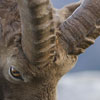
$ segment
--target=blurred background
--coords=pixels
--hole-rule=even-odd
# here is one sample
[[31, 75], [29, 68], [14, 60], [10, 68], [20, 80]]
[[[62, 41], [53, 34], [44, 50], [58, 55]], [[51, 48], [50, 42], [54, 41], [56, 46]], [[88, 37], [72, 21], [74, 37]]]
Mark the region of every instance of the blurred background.
[[[99, 73], [100, 69], [100, 37], [96, 39], [95, 44], [89, 47], [85, 52], [86, 53], [81, 54], [78, 59], [76, 66], [68, 73], [59, 81], [58, 90], [58, 100], [100, 100], [100, 94], [99, 96], [100, 90], [100, 71]], [[74, 2], [79, 1], [77, 0], [51, 0], [54, 6], [54, 7], [59, 9], [63, 7], [63, 6], [71, 3]]]

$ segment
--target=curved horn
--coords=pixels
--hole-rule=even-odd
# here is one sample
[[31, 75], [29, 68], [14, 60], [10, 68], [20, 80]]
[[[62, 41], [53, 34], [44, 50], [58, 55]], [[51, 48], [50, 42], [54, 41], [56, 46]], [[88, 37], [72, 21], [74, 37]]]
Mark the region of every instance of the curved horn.
[[66, 50], [68, 54], [77, 55], [83, 52], [84, 52], [84, 50], [92, 44], [93, 44], [95, 39], [100, 35], [100, 0], [84, 0], [78, 9], [64, 22], [60, 25], [58, 36], [60, 37], [60, 41], [62, 42], [63, 46]]
[[81, 2], [82, 1], [80, 1], [73, 3], [69, 4], [61, 9], [54, 9], [54, 16], [56, 25], [58, 26], [63, 22], [71, 15], [72, 15], [73, 12], [80, 6]]
[[20, 14], [21, 18], [22, 26], [22, 47], [24, 52], [26, 56], [30, 62], [31, 63], [37, 66], [44, 66], [49, 63], [50, 63], [51, 60], [53, 60], [55, 48], [55, 36], [54, 25], [53, 21], [52, 8], [50, 3], [49, 0], [17, 0], [19, 7]]

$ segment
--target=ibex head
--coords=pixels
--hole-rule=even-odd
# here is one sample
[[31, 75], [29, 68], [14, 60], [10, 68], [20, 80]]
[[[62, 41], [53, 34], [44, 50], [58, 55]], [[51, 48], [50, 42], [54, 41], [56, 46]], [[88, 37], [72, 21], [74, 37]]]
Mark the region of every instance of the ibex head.
[[[100, 7], [99, 9], [100, 4], [99, 0], [94, 1], [90, 0], [83, 1], [80, 6], [80, 2], [69, 5], [59, 10], [54, 9], [51, 4], [49, 0], [0, 0], [0, 80], [1, 78], [0, 85], [0, 99], [3, 100], [55, 100], [56, 88], [57, 83], [60, 78], [74, 66], [77, 60], [77, 56], [85, 50], [89, 46], [94, 43], [94, 39], [99, 35], [100, 26], [99, 28]], [[95, 13], [94, 9], [98, 11]], [[92, 5], [95, 8], [91, 8]], [[74, 9], [79, 8], [76, 10]]]

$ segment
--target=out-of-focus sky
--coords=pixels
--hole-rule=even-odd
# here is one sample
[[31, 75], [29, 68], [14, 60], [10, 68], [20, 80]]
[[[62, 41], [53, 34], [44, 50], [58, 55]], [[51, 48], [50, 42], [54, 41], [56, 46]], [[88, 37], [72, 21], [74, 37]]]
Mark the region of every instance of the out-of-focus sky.
[[53, 3], [54, 7], [59, 8], [60, 8], [67, 4], [78, 1], [80, 0], [51, 0]]
[[[100, 75], [99, 70], [100, 72], [100, 36], [96, 41], [94, 45], [90, 46], [85, 52], [86, 53], [81, 54], [79, 57], [78, 61], [76, 65], [69, 73], [70, 74], [65, 75], [59, 82], [58, 87], [58, 100], [100, 100], [100, 94], [99, 96], [100, 90], [100, 83], [99, 79]], [[58, 8], [62, 8], [63, 6], [72, 2], [75, 2], [79, 0], [52, 0], [54, 7]], [[72, 73], [74, 72], [80, 72], [78, 73]], [[89, 71], [92, 70], [94, 71]], [[81, 72], [82, 71], [84, 72]]]
[[[88, 70], [100, 70], [100, 36], [96, 41], [94, 45], [90, 46], [86, 51], [86, 52], [80, 55], [78, 61], [76, 65], [72, 70], [71, 72], [74, 72]], [[50, 0], [52, 1], [55, 8], [61, 8], [65, 5], [70, 4], [68, 3], [79, 1], [77, 0]]]

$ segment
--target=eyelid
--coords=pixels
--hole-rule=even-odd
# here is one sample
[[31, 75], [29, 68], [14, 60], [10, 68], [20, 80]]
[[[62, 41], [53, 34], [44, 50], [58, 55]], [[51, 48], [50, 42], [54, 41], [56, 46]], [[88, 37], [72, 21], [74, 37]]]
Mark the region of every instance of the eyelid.
[[9, 73], [12, 78], [16, 80], [22, 80], [23, 82], [23, 79], [19, 71], [17, 71], [14, 67], [10, 67], [9, 69]]
[[11, 74], [15, 76], [20, 76], [20, 72], [19, 72], [14, 69], [12, 71], [12, 66], [10, 69]]

